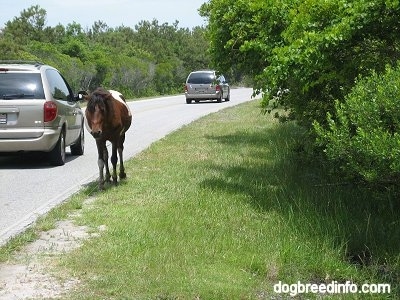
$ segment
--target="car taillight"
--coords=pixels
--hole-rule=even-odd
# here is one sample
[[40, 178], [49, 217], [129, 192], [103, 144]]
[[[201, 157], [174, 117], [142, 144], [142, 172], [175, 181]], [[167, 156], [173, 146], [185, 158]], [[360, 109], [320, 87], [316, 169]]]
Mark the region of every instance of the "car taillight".
[[186, 84], [185, 84], [184, 88], [184, 92], [188, 92], [188, 88]]
[[44, 122], [48, 122], [52, 121], [56, 118], [57, 114], [57, 106], [54, 102], [50, 101], [48, 101], [44, 103]]
[[216, 91], [221, 91], [221, 88], [218, 84], [216, 87]]

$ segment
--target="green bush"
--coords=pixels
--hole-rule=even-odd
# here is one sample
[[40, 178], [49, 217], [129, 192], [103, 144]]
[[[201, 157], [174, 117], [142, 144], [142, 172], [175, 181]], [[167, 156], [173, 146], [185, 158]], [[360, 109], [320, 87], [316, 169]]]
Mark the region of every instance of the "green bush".
[[[210, 53], [219, 70], [224, 71], [234, 68], [236, 72], [249, 76], [253, 79], [255, 92], [263, 95], [262, 107], [268, 111], [278, 105], [289, 109], [290, 117], [309, 129], [315, 119], [322, 124], [326, 119], [326, 113], [334, 111], [334, 100], [338, 98], [341, 102], [354, 86], [355, 79], [359, 76], [368, 76], [372, 70], [383, 72], [386, 64], [395, 65], [400, 53], [400, 37], [398, 33], [400, 26], [400, 2], [396, 0], [309, 0], [305, 1], [297, 0], [211, 0], [201, 6], [200, 13], [208, 19], [208, 37], [210, 41]], [[282, 95], [281, 90], [290, 91]]]
[[400, 67], [394, 68], [387, 67], [383, 75], [374, 74], [358, 81], [352, 91], [348, 94], [343, 103], [337, 101], [335, 107], [335, 116], [328, 113], [327, 120], [327, 128], [314, 121], [314, 127], [319, 144], [323, 146], [328, 159], [345, 171], [347, 175], [356, 176], [373, 183], [384, 182], [394, 182], [400, 176]]

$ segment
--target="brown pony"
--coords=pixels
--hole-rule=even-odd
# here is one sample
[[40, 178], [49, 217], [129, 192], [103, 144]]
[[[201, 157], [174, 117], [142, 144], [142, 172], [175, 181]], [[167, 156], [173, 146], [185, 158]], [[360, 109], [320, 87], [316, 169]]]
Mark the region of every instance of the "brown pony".
[[[117, 151], [119, 156], [120, 170], [119, 175], [120, 179], [126, 178], [126, 175], [123, 162], [123, 153], [125, 137], [125, 133], [130, 127], [132, 119], [132, 115], [128, 106], [122, 94], [116, 91], [108, 91], [102, 88], [97, 88], [94, 92], [83, 96], [87, 103], [87, 107], [85, 112], [87, 129], [92, 135], [95, 138], [98, 152], [99, 182], [99, 188], [104, 190], [104, 181], [109, 182], [111, 177], [108, 165], [108, 151], [106, 145], [106, 141], [110, 141], [112, 145], [112, 150], [111, 161], [113, 168], [112, 178], [115, 185], [117, 184], [117, 178], [116, 165], [118, 160]], [[105, 181], [103, 170], [105, 166], [106, 174]]]

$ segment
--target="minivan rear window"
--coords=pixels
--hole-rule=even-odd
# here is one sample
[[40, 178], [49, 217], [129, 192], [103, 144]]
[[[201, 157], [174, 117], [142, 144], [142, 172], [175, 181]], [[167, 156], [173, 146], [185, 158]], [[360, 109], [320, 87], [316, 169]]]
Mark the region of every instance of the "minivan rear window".
[[187, 83], [194, 84], [211, 84], [215, 79], [214, 75], [211, 73], [191, 73], [187, 81]]
[[42, 83], [40, 74], [13, 73], [0, 73], [0, 99], [6, 100], [17, 99], [45, 99], [44, 91]]

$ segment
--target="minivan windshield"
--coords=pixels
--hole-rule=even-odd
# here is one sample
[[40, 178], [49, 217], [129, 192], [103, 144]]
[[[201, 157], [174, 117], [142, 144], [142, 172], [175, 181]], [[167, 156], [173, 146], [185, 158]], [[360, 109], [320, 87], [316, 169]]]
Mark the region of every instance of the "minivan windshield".
[[44, 99], [45, 97], [40, 74], [13, 73], [0, 73], [0, 99], [6, 100], [15, 99]]
[[190, 74], [189, 79], [188, 77], [187, 83], [194, 84], [212, 84], [215, 79], [214, 74], [212, 73], [206, 72], [208, 73], [202, 73], [198, 72], [200, 73], [194, 73]]

